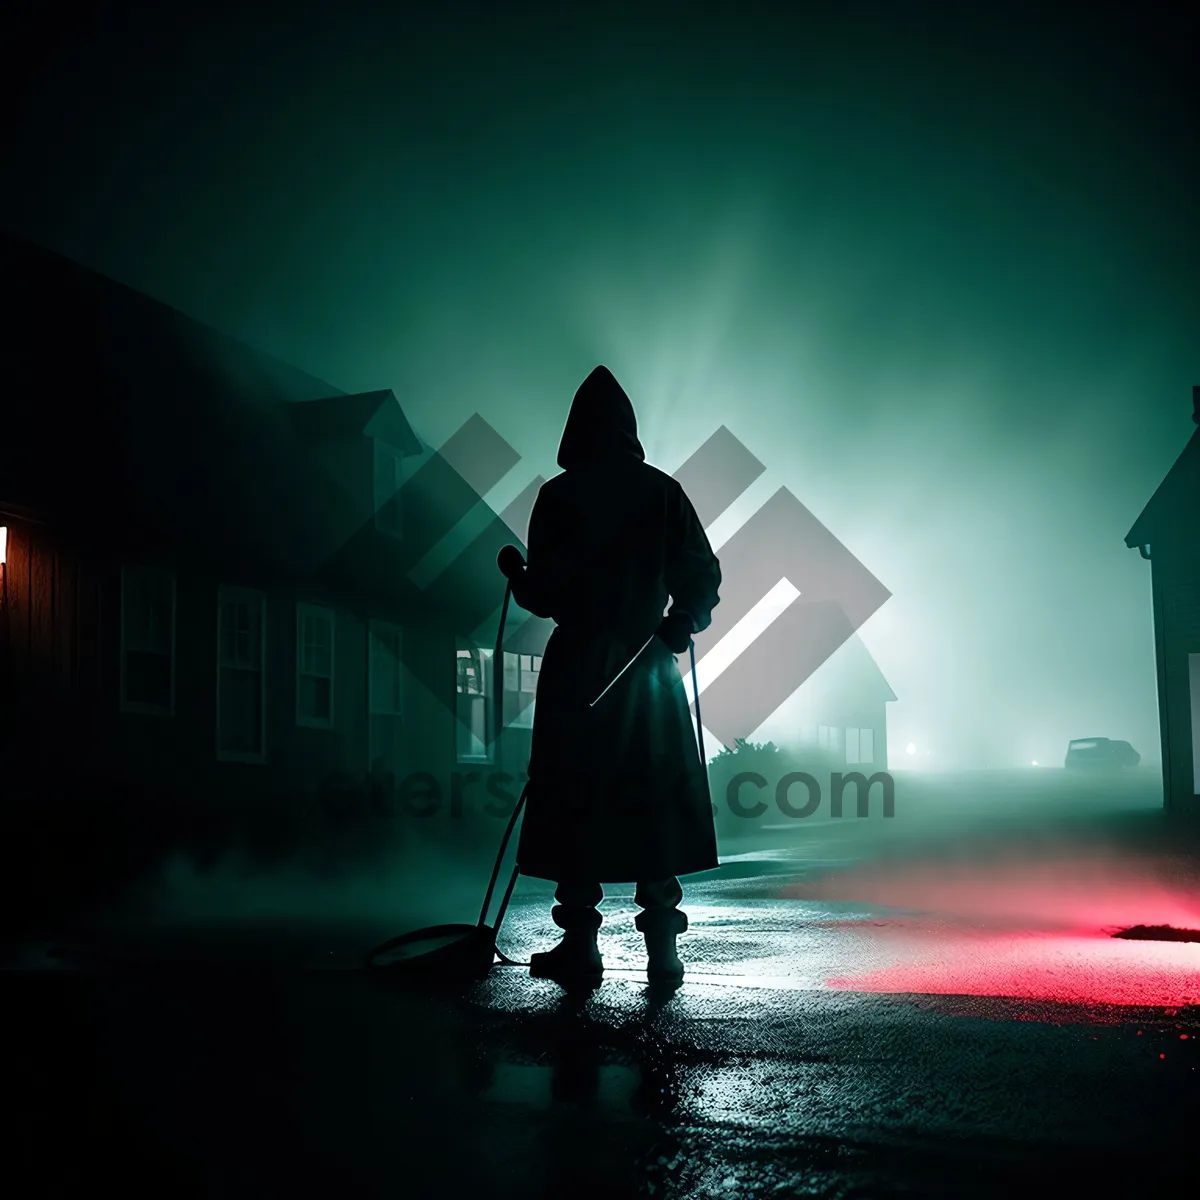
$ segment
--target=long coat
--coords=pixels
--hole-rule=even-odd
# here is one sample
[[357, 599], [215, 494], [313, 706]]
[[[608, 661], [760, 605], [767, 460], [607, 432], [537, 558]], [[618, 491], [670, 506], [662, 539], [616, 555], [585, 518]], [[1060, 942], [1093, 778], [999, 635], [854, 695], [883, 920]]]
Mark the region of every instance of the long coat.
[[[556, 623], [544, 652], [536, 695], [527, 799], [517, 858], [522, 874], [555, 881], [641, 882], [710, 869], [718, 865], [712, 806], [685, 683], [673, 652], [654, 634], [668, 604], [690, 615], [697, 633], [707, 627], [718, 598], [721, 570], [692, 504], [677, 481], [645, 462], [632, 405], [610, 371], [599, 366], [576, 392], [557, 456], [564, 471], [541, 487], [532, 512], [527, 539], [527, 570], [513, 582], [517, 604]], [[607, 693], [603, 689], [638, 655]]]

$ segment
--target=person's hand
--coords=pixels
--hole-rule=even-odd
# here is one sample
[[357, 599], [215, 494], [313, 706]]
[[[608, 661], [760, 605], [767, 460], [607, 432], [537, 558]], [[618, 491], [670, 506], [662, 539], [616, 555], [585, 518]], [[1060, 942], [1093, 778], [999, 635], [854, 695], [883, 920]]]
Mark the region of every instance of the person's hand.
[[511, 581], [522, 573], [527, 565], [519, 549], [515, 546], [510, 544], [503, 547], [498, 554], [497, 561], [498, 568], [505, 577]]
[[688, 649], [694, 629], [692, 618], [684, 612], [674, 612], [664, 617], [656, 631], [657, 635], [674, 654], [680, 654]]

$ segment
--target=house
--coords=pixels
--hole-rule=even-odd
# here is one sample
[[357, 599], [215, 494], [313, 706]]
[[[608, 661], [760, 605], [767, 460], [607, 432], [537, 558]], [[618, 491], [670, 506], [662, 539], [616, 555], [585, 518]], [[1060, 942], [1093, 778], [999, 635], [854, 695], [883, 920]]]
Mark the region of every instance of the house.
[[757, 735], [760, 740], [768, 740], [802, 758], [818, 759], [836, 766], [869, 773], [888, 770], [887, 704], [897, 699], [879, 667], [840, 606], [834, 601], [815, 601], [805, 605], [805, 624], [819, 643], [838, 646], [761, 727]]
[[[380, 541], [377, 516], [369, 515], [326, 565], [327, 570], [364, 591], [394, 595], [406, 617], [402, 658], [405, 690], [413, 699], [405, 708], [406, 734], [400, 739], [382, 732], [379, 712], [370, 713], [369, 754], [371, 783], [384, 807], [407, 806], [414, 793], [436, 792], [451, 818], [484, 804], [502, 806], [518, 795], [529, 760], [534, 693], [541, 660], [553, 623], [524, 613], [510, 601], [505, 627], [504, 656], [499, 677], [494, 659], [504, 584], [495, 563], [502, 545], [523, 542], [514, 530], [525, 530], [542, 478], [536, 476], [500, 515], [481, 498], [518, 462], [518, 455], [478, 414], [466, 422], [438, 451], [417, 459], [394, 492], [398, 536]], [[433, 810], [423, 799], [413, 811]]]
[[[17, 313], [6, 325], [10, 391], [0, 446], [0, 688], [5, 778], [1, 804], [8, 862], [39, 878], [44, 899], [65, 873], [108, 869], [118, 857], [129, 874], [174, 844], [216, 854], [235, 835], [261, 847], [283, 847], [308, 834], [321, 841], [329, 813], [391, 814], [397, 802], [425, 817], [459, 801], [460, 766], [505, 761], [476, 696], [492, 699], [490, 686], [459, 668], [461, 651], [480, 660], [479, 626], [500, 603], [495, 551], [515, 536], [479, 498], [517, 457], [478, 417], [436, 453], [417, 439], [392, 391], [350, 395], [109, 279], [18, 238], [4, 237], [2, 254]], [[517, 719], [544, 640], [516, 628], [526, 650], [506, 655], [514, 774], [526, 765], [528, 737]], [[469, 511], [481, 526], [470, 547], [430, 582], [414, 583], [413, 569]], [[527, 520], [536, 480], [508, 515]]]
[[855, 633], [850, 635], [798, 690], [796, 718], [802, 745], [816, 747], [851, 769], [869, 772], [888, 770], [887, 705], [897, 698], [862, 639]]
[[838, 603], [831, 601], [815, 601], [805, 605], [805, 624], [819, 643], [838, 646], [763, 725], [759, 735], [803, 757], [806, 751], [820, 751], [811, 757], [869, 773], [888, 769], [887, 704], [897, 699], [867, 647]]
[[[1126, 547], [1137, 549], [1150, 564], [1165, 807], [1171, 813], [1200, 816], [1200, 428], [1192, 433], [1183, 450], [1125, 538]], [[1193, 387], [1193, 422], [1200, 426], [1200, 387]]]

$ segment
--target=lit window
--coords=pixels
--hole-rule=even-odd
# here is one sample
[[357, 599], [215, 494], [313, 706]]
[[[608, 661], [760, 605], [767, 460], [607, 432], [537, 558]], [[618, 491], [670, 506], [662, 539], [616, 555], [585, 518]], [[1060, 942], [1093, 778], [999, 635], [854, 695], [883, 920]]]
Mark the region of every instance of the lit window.
[[456, 654], [456, 756], [459, 761], [491, 761], [492, 753], [491, 730], [495, 720], [492, 711], [493, 686], [491, 682], [493, 651], [460, 642]]
[[859, 761], [865, 763], [874, 763], [874, 758], [873, 735], [874, 731], [870, 728], [864, 728], [859, 731], [859, 736], [860, 743], [859, 748], [860, 754]]
[[859, 728], [851, 727], [846, 730], [845, 756], [846, 762], [850, 764], [857, 763], [861, 761], [859, 754]]
[[536, 691], [542, 660], [540, 655], [518, 654], [506, 651], [504, 657], [505, 727], [532, 728]]

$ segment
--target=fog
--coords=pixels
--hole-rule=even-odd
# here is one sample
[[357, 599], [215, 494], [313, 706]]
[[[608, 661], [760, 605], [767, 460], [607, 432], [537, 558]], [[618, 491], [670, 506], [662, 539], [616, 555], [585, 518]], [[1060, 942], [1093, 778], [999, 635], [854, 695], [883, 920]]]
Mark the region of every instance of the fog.
[[[1111, 929], [1140, 923], [1194, 928], [1200, 921], [1200, 885], [1194, 843], [1160, 825], [1161, 793], [1157, 772], [1149, 767], [1106, 778], [1080, 779], [1060, 770], [944, 772], [896, 771], [892, 816], [874, 794], [865, 812], [850, 792], [841, 817], [831, 816], [827, 801], [807, 819], [790, 818], [771, 805], [752, 819], [733, 817], [720, 770], [710, 769], [722, 865], [717, 874], [691, 876], [689, 887], [720, 879], [734, 908], [744, 894], [799, 902], [797, 919], [816, 920], [848, 904], [854, 909], [916, 913], [984, 928]], [[95, 931], [160, 929], [182, 939], [275, 929], [283, 953], [298, 940], [341, 956], [409, 929], [446, 922], [476, 921], [506, 821], [468, 807], [460, 818], [374, 820], [365, 812], [332, 854], [305, 848], [265, 857], [233, 844], [212, 862], [183, 851], [170, 854], [111, 902], [94, 908], [82, 925]], [[515, 891], [517, 905], [540, 896], [547, 913], [554, 884], [522, 877]], [[488, 915], [493, 920], [513, 865], [510, 845]], [[605, 888], [609, 897], [633, 894], [631, 886]], [[746, 788], [743, 804], [771, 796]], [[508, 934], [511, 949], [523, 936], [520, 926]]]
[[863, 6], [825, 17], [714, 7], [709, 25], [679, 5], [606, 21], [530, 8], [442, 5], [423, 10], [348, 3], [322, 18], [300, 3], [278, 27], [244, 14], [201, 21], [118, 5], [87, 34], [46, 46], [20, 118], [2, 201], [8, 226], [351, 391], [393, 387], [419, 436], [436, 446], [478, 411], [521, 453], [521, 464], [487, 499], [499, 509], [537, 474], [554, 474], [554, 453], [572, 391], [596, 362], [609, 364], [634, 401], [650, 461], [672, 471], [722, 423], [764, 463], [767, 471], [711, 531], [716, 549], [779, 486], [790, 488], [893, 594], [860, 632], [899, 699], [888, 708], [891, 746], [917, 745], [929, 770], [1060, 763], [1070, 737], [1128, 738], [1150, 764], [1159, 757], [1148, 565], [1122, 540], [1188, 437], [1200, 315], [1195, 126], [1188, 123], [1187, 41], [1167, 18], [1051, 15], [985, 6]]

